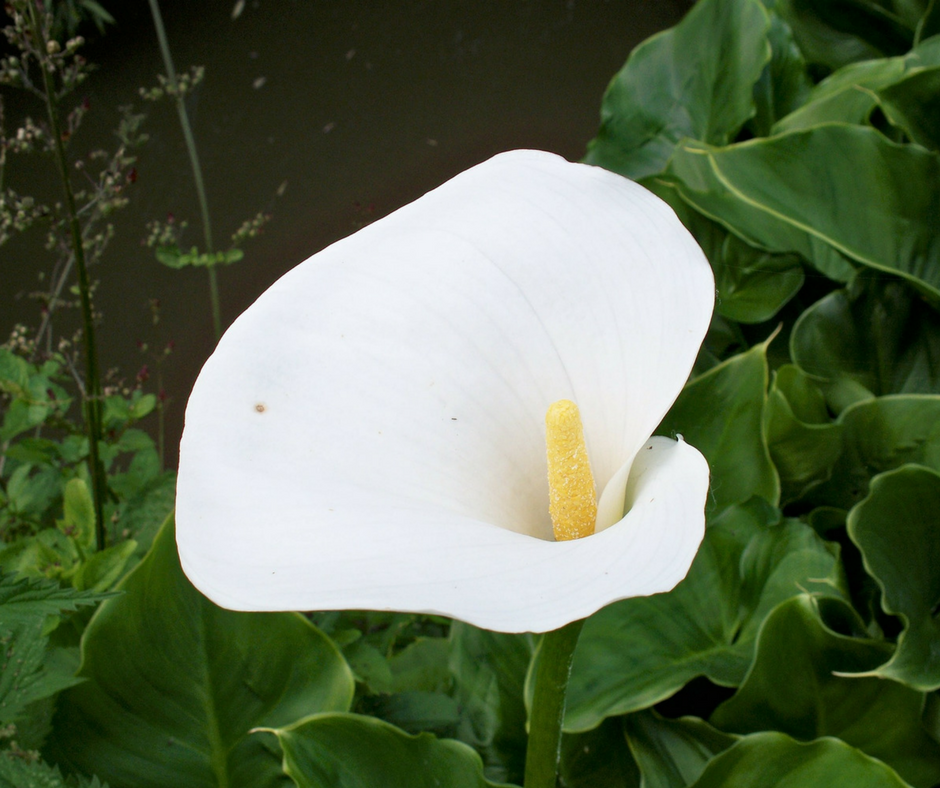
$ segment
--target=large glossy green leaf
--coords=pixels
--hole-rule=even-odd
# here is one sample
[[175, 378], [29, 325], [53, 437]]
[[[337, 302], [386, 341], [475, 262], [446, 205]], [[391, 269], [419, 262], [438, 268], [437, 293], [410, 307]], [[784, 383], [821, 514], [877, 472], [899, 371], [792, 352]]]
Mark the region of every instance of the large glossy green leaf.
[[453, 696], [460, 705], [461, 716], [455, 736], [471, 746], [483, 756], [486, 778], [498, 781], [522, 783], [527, 740], [526, 727], [527, 716], [523, 689], [534, 646], [533, 636], [489, 632], [460, 622], [454, 622], [450, 634], [451, 651], [449, 664], [454, 680]]
[[690, 788], [761, 788], [774, 785], [778, 788], [814, 788], [850, 786], [854, 788], [909, 788], [907, 784], [889, 767], [837, 739], [825, 738], [809, 743], [800, 743], [781, 733], [765, 732], [744, 737], [734, 745], [714, 758], [705, 769], [702, 775]]
[[830, 407], [838, 413], [850, 404], [875, 396], [899, 393], [940, 393], [940, 315], [925, 303], [913, 290], [894, 278], [868, 275], [856, 278], [848, 288], [831, 293], [801, 314], [791, 334], [790, 351], [794, 362], [807, 373], [822, 382]]
[[695, 208], [728, 227], [751, 244], [775, 252], [797, 252], [828, 276], [843, 279], [845, 271], [839, 257], [906, 278], [923, 290], [940, 299], [940, 236], [935, 232], [936, 218], [940, 213], [940, 157], [920, 147], [894, 144], [873, 128], [838, 124], [828, 124], [720, 148], [689, 140], [677, 146], [666, 173], [677, 181], [681, 196]]
[[590, 144], [585, 160], [635, 179], [661, 173], [676, 144], [685, 136], [717, 144], [729, 143], [754, 112], [753, 89], [772, 53], [767, 39], [768, 15], [756, 0], [700, 0], [677, 26], [649, 39], [634, 50], [622, 70], [614, 77], [603, 99], [599, 135]]
[[585, 731], [599, 724], [605, 717], [644, 709], [670, 696], [695, 677], [703, 675], [719, 685], [735, 686], [743, 680], [753, 656], [755, 638], [762, 620], [776, 604], [807, 589], [841, 596], [842, 592], [837, 558], [812, 529], [796, 521], [779, 521], [777, 512], [756, 498], [746, 506], [733, 506], [711, 522], [688, 576], [670, 593], [621, 601], [603, 609], [586, 621], [574, 658], [569, 690], [565, 726], [568, 731]]
[[792, 365], [785, 365], [776, 371], [765, 411], [765, 430], [770, 454], [780, 476], [783, 501], [797, 499], [809, 485], [827, 479], [842, 452], [842, 425], [832, 423], [828, 415], [823, 394], [800, 369]]
[[769, 456], [762, 429], [762, 417], [768, 382], [766, 355], [766, 342], [722, 363], [688, 383], [657, 431], [658, 435], [681, 435], [707, 458], [711, 471], [711, 485], [707, 510], [717, 512], [732, 504], [744, 502], [756, 494], [775, 505], [779, 497], [779, 479]]
[[[725, 730], [743, 734], [773, 729], [805, 741], [824, 736], [834, 736], [893, 767], [908, 783], [919, 788], [929, 788], [940, 780], [940, 745], [929, 736], [921, 723], [925, 695], [897, 682], [875, 678], [852, 678], [839, 674], [865, 672], [883, 663], [893, 650], [889, 644], [852, 635], [864, 629], [853, 609], [831, 598], [818, 602], [805, 594], [782, 603], [768, 616], [758, 636], [756, 657], [746, 680], [733, 697], [717, 708], [710, 721]], [[848, 634], [834, 631], [820, 618], [821, 614]]]
[[940, 395], [897, 395], [862, 401], [844, 410], [837, 422], [842, 429], [842, 452], [828, 473], [828, 478], [806, 492], [803, 501], [809, 505], [835, 507], [846, 512], [867, 496], [871, 477], [897, 468], [906, 463], [916, 463], [940, 470]]
[[48, 752], [55, 761], [106, 779], [113, 788], [163, 788], [170, 785], [259, 788], [284, 784], [273, 739], [248, 733], [254, 727], [286, 725], [313, 712], [349, 709], [353, 691], [352, 675], [333, 643], [300, 615], [285, 613], [236, 613], [216, 607], [193, 588], [180, 569], [171, 518], [155, 539], [150, 553], [119, 586], [126, 593], [102, 605], [86, 629], [82, 642], [82, 664], [78, 675], [88, 680], [62, 695]]
[[940, 529], [936, 523], [940, 508], [940, 473], [917, 465], [906, 465], [873, 478], [868, 497], [849, 513], [847, 524], [849, 534], [862, 553], [866, 570], [882, 588], [882, 606], [885, 612], [899, 616], [905, 625], [892, 660], [870, 673], [903, 682], [919, 690], [928, 691], [940, 688], [940, 623], [937, 616], [937, 605], [940, 598]]
[[430, 734], [408, 735], [391, 725], [374, 718], [351, 714], [333, 713], [316, 715], [290, 726], [273, 730], [279, 741], [284, 754], [284, 770], [299, 788], [483, 788], [496, 785], [484, 779], [481, 759], [471, 748], [457, 741], [437, 739]]
[[625, 716], [623, 723], [627, 739], [643, 777], [643, 788], [685, 788], [699, 777], [711, 758], [731, 746], [738, 737], [719, 731], [700, 719], [689, 717], [673, 720], [664, 718], [652, 711], [645, 711]]

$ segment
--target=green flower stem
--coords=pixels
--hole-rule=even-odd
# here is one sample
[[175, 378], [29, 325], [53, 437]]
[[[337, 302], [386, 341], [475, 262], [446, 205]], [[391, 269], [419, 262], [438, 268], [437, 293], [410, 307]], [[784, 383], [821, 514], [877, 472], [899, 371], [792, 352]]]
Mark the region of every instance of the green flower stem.
[[[192, 169], [201, 212], [205, 249], [206, 254], [211, 254], [214, 250], [207, 196], [195, 141], [185, 104], [184, 98], [179, 90], [177, 77], [163, 22], [158, 0], [149, 0], [150, 7], [163, 60], [169, 88], [174, 98]], [[219, 293], [216, 270], [213, 265], [207, 266], [214, 334], [217, 342], [222, 334]]]
[[567, 689], [574, 652], [584, 621], [579, 620], [544, 635], [537, 653], [534, 678], [534, 695], [529, 720], [529, 735], [526, 756], [524, 783], [525, 788], [556, 788]]
[[95, 520], [96, 548], [101, 551], [107, 544], [103, 509], [107, 493], [107, 480], [99, 452], [99, 443], [102, 437], [102, 396], [97, 351], [94, 318], [81, 229], [75, 202], [57, 109], [56, 94], [51, 71], [42, 58], [48, 46], [35, 1], [31, 0], [28, 6], [34, 39], [39, 47], [40, 67], [43, 76], [44, 94], [54, 151], [64, 192], [73, 254], [77, 273], [83, 328], [83, 338], [85, 362], [84, 405], [85, 426], [89, 444], [89, 461]]

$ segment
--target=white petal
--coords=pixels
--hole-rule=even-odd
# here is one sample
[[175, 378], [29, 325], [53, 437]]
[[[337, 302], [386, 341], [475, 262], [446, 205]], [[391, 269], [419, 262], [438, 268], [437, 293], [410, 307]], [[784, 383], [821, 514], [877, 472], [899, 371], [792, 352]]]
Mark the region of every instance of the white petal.
[[[627, 478], [616, 472], [629, 463], [672, 403], [688, 374], [711, 317], [714, 283], [706, 260], [668, 207], [639, 186], [598, 168], [570, 164], [550, 154], [527, 151], [500, 155], [304, 262], [277, 282], [229, 329], [198, 379], [187, 409], [178, 487], [177, 534], [184, 569], [199, 589], [223, 606], [251, 610], [360, 608], [434, 611], [507, 632], [550, 628], [650, 585], [635, 582], [635, 559], [617, 558], [617, 539], [646, 546], [648, 538], [631, 533], [638, 514], [579, 543], [551, 543], [544, 451], [544, 413], [551, 402], [566, 397], [579, 403], [599, 490], [618, 475], [601, 504], [614, 520]], [[678, 558], [645, 570], [673, 585], [678, 579], [667, 571], [687, 560], [681, 539], [674, 544]], [[592, 575], [580, 557], [588, 555], [614, 571], [615, 580], [585, 583]], [[696, 468], [698, 483], [682, 482], [703, 504], [708, 471], [686, 460], [678, 469]], [[687, 523], [657, 527], [688, 539]]]

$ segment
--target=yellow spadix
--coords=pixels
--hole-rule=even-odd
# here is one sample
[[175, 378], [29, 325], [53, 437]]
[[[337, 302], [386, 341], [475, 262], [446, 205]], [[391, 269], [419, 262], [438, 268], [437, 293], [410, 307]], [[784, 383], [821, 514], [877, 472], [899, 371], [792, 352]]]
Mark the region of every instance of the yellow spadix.
[[549, 494], [549, 509], [556, 541], [577, 539], [594, 534], [597, 509], [596, 488], [589, 461], [579, 409], [575, 403], [569, 400], [558, 400], [550, 406], [546, 415], [546, 436]]

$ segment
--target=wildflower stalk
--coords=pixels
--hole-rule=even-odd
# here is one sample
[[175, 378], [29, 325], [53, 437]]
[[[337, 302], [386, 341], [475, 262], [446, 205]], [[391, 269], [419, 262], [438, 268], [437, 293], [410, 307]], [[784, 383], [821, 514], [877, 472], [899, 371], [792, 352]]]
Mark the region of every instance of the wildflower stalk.
[[93, 310], [81, 228], [71, 183], [58, 112], [55, 88], [49, 63], [42, 61], [42, 54], [50, 47], [35, 0], [30, 0], [28, 7], [33, 35], [40, 48], [40, 69], [43, 80], [43, 93], [49, 121], [52, 144], [64, 192], [72, 250], [77, 274], [82, 318], [85, 365], [84, 400], [83, 404], [86, 432], [89, 443], [89, 460], [95, 520], [96, 548], [101, 551], [107, 545], [104, 516], [104, 504], [107, 494], [107, 480], [98, 449], [102, 436], [102, 398]]
[[534, 669], [534, 690], [532, 706], [529, 716], [529, 730], [524, 779], [524, 788], [556, 788], [557, 783], [562, 731], [568, 684], [574, 651], [584, 622], [579, 620], [544, 635], [540, 644]]
[[[175, 101], [178, 115], [189, 157], [200, 207], [204, 235], [205, 253], [210, 254], [214, 251], [208, 202], [198, 153], [183, 95], [179, 89], [177, 77], [163, 22], [158, 0], [149, 0], [150, 7], [163, 60], [167, 78], [167, 83]], [[214, 334], [217, 342], [221, 336], [221, 319], [219, 294], [216, 269], [213, 265], [207, 265]]]

